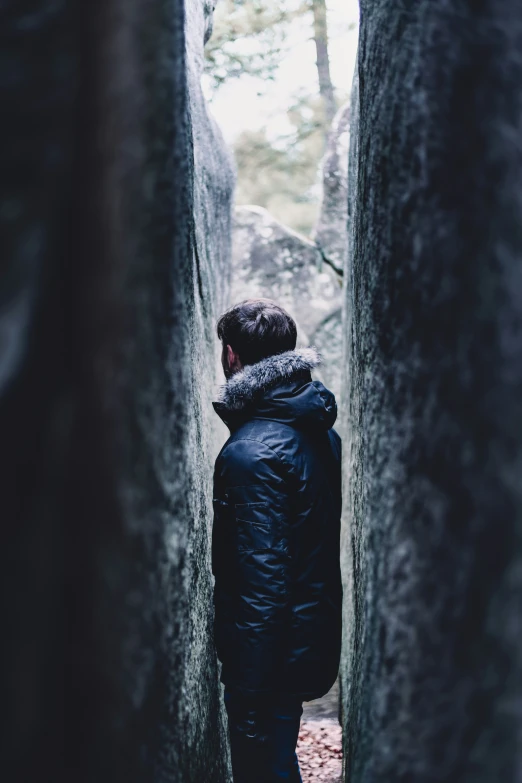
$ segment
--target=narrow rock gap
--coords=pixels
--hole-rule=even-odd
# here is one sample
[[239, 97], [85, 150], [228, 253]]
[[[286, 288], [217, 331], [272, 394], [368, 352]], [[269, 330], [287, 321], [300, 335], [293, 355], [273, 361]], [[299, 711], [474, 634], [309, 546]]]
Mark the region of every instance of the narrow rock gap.
[[[339, 399], [344, 455], [344, 509], [342, 545], [344, 639], [338, 694], [306, 706], [299, 747], [305, 782], [341, 779], [338, 702], [343, 723], [344, 783], [518, 783], [522, 778], [521, 482], [522, 418], [521, 263], [522, 16], [519, 1], [360, 3], [360, 28], [352, 16], [342, 28], [347, 2], [314, 0], [92, 0], [88, 3], [19, 0], [0, 9], [1, 68], [0, 221], [4, 252], [0, 296], [0, 475], [2, 506], [2, 774], [9, 783], [231, 783], [229, 746], [213, 633], [213, 577], [210, 566], [213, 461], [226, 435], [210, 406], [220, 374], [214, 321], [230, 302], [246, 296], [272, 296], [295, 314], [301, 344], [314, 343], [325, 358], [320, 377]], [[267, 110], [265, 87], [291, 80], [292, 61], [317, 94], [297, 92], [287, 104], [285, 122]], [[350, 68], [335, 76], [335, 34], [359, 43], [353, 88]], [[240, 100], [218, 102], [244, 69], [251, 73]], [[229, 123], [257, 123], [232, 140]]]
[[[351, 17], [348, 10], [324, 0], [276, 7], [268, 1], [257, 5], [259, 16], [249, 16], [248, 7], [232, 1], [216, 7], [215, 41], [211, 38], [207, 46], [207, 77], [212, 83], [210, 110], [215, 111], [225, 135], [235, 152], [238, 183], [233, 223], [233, 249], [229, 305], [247, 298], [266, 297], [285, 307], [297, 322], [300, 344], [314, 344], [323, 354], [323, 365], [316, 374], [341, 400], [342, 278], [347, 259], [349, 104], [345, 102], [349, 92], [348, 84], [333, 81], [332, 73], [338, 78], [342, 62], [348, 71], [349, 60], [338, 51], [339, 33], [331, 30], [333, 9], [338, 6], [336, 20], [343, 23], [355, 50], [356, 30], [350, 28]], [[308, 163], [312, 186], [288, 201], [286, 208], [293, 223], [285, 226], [285, 209], [280, 206], [273, 215], [270, 210], [277, 202], [278, 176], [282, 171], [290, 184], [287, 190], [297, 189], [294, 157], [299, 146], [310, 141], [304, 117], [296, 121], [296, 140], [277, 139], [277, 127], [286, 119], [288, 108], [270, 97], [270, 87], [260, 86], [264, 105], [276, 104], [270, 119], [260, 117], [259, 124], [266, 127], [265, 139], [252, 140], [242, 128], [252, 127], [241, 113], [226, 114], [221, 106], [235, 99], [241, 102], [243, 80], [254, 82], [259, 66], [245, 58], [247, 38], [261, 49], [271, 46], [269, 56], [279, 90], [283, 92], [286, 77], [283, 66], [308, 69], [315, 78], [308, 87], [308, 101], [317, 124], [314, 156]], [[305, 703], [298, 746], [298, 753], [304, 783], [315, 780], [336, 783], [342, 778], [342, 743], [339, 719], [339, 690], [337, 684], [331, 693], [317, 703]], [[258, 165], [258, 175], [271, 179], [275, 194], [264, 194], [258, 189], [262, 202], [244, 204], [247, 181], [255, 161]], [[284, 51], [284, 43], [275, 41], [263, 28], [265, 21], [283, 29], [293, 39], [293, 50]], [[316, 214], [305, 235], [299, 230], [306, 219], [299, 216], [301, 198], [305, 203], [308, 197], [316, 206]], [[273, 170], [270, 161], [276, 155], [280, 170]], [[307, 49], [307, 39], [313, 39], [314, 48]], [[255, 187], [250, 186], [248, 197], [256, 195]], [[245, 159], [245, 147], [250, 141], [249, 155]], [[303, 27], [292, 28], [292, 22]]]

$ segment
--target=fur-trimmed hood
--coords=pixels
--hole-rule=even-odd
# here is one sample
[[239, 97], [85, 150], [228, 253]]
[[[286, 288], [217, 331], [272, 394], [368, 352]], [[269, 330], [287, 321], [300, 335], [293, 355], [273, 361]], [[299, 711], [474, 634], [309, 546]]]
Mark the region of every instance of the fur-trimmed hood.
[[220, 389], [218, 400], [227, 410], [234, 411], [242, 410], [262, 393], [274, 386], [291, 379], [296, 375], [313, 369], [320, 364], [320, 357], [315, 348], [302, 348], [271, 356], [253, 365], [248, 365], [243, 369], [231, 376], [229, 380]]
[[218, 401], [213, 405], [216, 411], [229, 427], [250, 418], [265, 418], [298, 426], [315, 424], [329, 429], [336, 420], [337, 408], [334, 396], [319, 381], [312, 381], [311, 371], [320, 364], [320, 357], [315, 348], [310, 347], [290, 351], [269, 357], [236, 373], [221, 387]]

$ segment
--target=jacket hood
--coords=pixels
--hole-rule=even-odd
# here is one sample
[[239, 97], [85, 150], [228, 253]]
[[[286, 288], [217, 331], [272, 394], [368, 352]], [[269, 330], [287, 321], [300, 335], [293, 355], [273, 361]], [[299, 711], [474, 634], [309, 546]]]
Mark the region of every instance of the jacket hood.
[[214, 403], [215, 410], [231, 429], [252, 418], [264, 418], [296, 426], [329, 429], [333, 426], [337, 416], [337, 407], [334, 395], [318, 381], [312, 381], [311, 372], [321, 361], [318, 352], [313, 348], [303, 348], [268, 357], [254, 365], [248, 365], [229, 379], [221, 388], [218, 401]]

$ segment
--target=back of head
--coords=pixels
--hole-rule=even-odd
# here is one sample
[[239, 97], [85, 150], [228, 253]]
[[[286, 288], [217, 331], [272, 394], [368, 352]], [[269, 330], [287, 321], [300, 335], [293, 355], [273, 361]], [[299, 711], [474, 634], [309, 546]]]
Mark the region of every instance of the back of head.
[[224, 345], [229, 345], [239, 356], [243, 365], [251, 365], [271, 356], [295, 349], [297, 338], [297, 330], [295, 322], [285, 310], [270, 300], [266, 299], [249, 299], [235, 305], [225, 312], [220, 318], [217, 325], [218, 336]]

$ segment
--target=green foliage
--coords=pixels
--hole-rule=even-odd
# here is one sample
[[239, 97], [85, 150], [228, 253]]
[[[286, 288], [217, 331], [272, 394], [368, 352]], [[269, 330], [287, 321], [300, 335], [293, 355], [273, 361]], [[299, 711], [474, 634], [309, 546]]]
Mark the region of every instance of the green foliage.
[[[319, 172], [328, 126], [324, 102], [321, 98], [318, 81], [308, 89], [293, 97], [292, 104], [286, 108], [289, 131], [277, 137], [265, 128], [241, 133], [235, 140], [234, 149], [238, 171], [236, 198], [237, 204], [255, 204], [266, 208], [280, 221], [301, 233], [310, 234], [317, 219], [320, 197]], [[305, 40], [314, 37], [312, 0], [220, 0], [216, 10], [213, 34], [206, 48], [206, 71], [210, 79], [211, 90], [215, 95], [224, 83], [245, 76], [254, 77], [252, 83], [260, 94], [267, 91], [277, 77], [280, 64], [291, 54], [286, 40], [290, 25], [299, 19], [303, 22]]]
[[267, 137], [266, 129], [242, 133], [236, 141], [234, 148], [238, 169], [238, 180], [236, 198], [237, 204], [254, 204], [264, 207], [279, 220], [299, 232], [309, 235], [317, 218], [319, 197], [318, 178], [318, 169], [323, 150], [323, 130], [320, 100], [316, 99], [302, 99], [289, 109], [287, 115], [293, 132], [274, 140]]
[[220, 0], [216, 9], [212, 36], [206, 47], [207, 72], [210, 77], [213, 90], [218, 89], [226, 81], [240, 77], [246, 73], [265, 82], [273, 80], [279, 64], [285, 52], [285, 36], [287, 25], [303, 11], [299, 3], [293, 11], [289, 9], [289, 3], [283, 3], [276, 0]]

